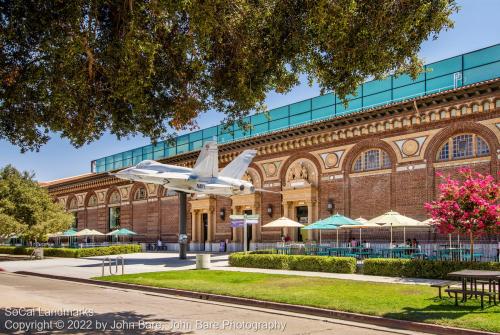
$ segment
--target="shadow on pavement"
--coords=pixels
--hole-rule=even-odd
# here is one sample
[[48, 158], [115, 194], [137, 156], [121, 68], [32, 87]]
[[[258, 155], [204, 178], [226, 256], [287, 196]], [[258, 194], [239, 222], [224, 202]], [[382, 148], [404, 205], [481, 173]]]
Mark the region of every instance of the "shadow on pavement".
[[[111, 313], [93, 313], [82, 314], [82, 310], [52, 310], [46, 311], [28, 307], [29, 308], [0, 308], [0, 333], [15, 334], [119, 334], [165, 334], [172, 335], [193, 333], [188, 325], [180, 325], [175, 323], [170, 320], [156, 320], [150, 315], [138, 314], [134, 312], [130, 311]], [[66, 315], [57, 314], [58, 312]]]
[[[160, 266], [164, 265], [163, 266], [167, 268], [174, 268], [190, 266], [195, 265], [196, 261], [196, 256], [188, 256], [188, 258], [184, 260], [179, 260], [181, 259], [171, 257], [167, 258], [124, 258], [125, 266], [130, 265]], [[87, 268], [88, 267], [101, 267], [104, 258], [93, 258], [89, 257], [85, 260], [91, 260], [97, 263], [77, 265], [75, 267]], [[221, 260], [211, 258], [211, 264], [216, 265], [223, 262], [227, 262], [227, 259], [219, 259]], [[111, 255], [110, 258], [114, 263], [115, 256]]]
[[382, 316], [389, 318], [409, 320], [421, 322], [425, 322], [448, 319], [458, 319], [467, 315], [473, 315], [490, 314], [492, 319], [500, 318], [500, 307], [492, 304], [490, 305], [485, 301], [484, 310], [481, 310], [479, 301], [475, 301], [469, 302], [465, 305], [459, 305], [458, 307], [454, 305], [454, 299], [450, 298], [445, 298], [441, 300], [437, 298], [435, 299], [430, 299], [428, 300], [435, 302], [423, 308], [416, 308], [406, 307], [403, 312], [395, 313], [388, 313]]

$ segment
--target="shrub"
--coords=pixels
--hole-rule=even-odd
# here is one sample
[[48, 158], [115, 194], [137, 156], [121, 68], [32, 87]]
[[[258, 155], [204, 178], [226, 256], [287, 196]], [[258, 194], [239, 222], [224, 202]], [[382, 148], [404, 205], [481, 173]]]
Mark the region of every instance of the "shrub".
[[26, 247], [6, 246], [0, 246], [0, 254], [4, 254], [23, 255], [30, 255], [33, 251], [34, 248]]
[[319, 256], [313, 256], [295, 255], [290, 258], [289, 263], [289, 270], [308, 271], [324, 272], [339, 273], [354, 273], [356, 270], [356, 262], [355, 258], [349, 257], [341, 257]]
[[305, 271], [327, 272], [338, 273], [354, 273], [356, 268], [356, 258], [346, 257], [317, 256], [295, 255], [265, 254], [239, 253], [234, 253], [229, 256], [229, 265], [237, 267], [279, 269]]
[[473, 262], [451, 261], [421, 260], [395, 259], [366, 259], [363, 265], [363, 273], [367, 275], [372, 275], [396, 277], [439, 279], [448, 279], [447, 274], [451, 272], [467, 269], [476, 270], [487, 270], [500, 271], [500, 263], [494, 262]]
[[261, 250], [257, 250], [251, 251], [248, 253], [253, 254], [275, 254], [278, 252], [274, 249], [263, 249]]
[[236, 253], [232, 253], [229, 257], [229, 263], [231, 266], [240, 267], [258, 268], [275, 269], [288, 269], [288, 264], [289, 258], [284, 255], [268, 254], [254, 254]]
[[[59, 257], [72, 258], [85, 257], [109, 255], [132, 253], [141, 252], [141, 245], [120, 245], [104, 247], [86, 248], [79, 249], [69, 248], [44, 248], [44, 255], [50, 257]], [[0, 246], [0, 254], [32, 255], [34, 247], [22, 247]]]

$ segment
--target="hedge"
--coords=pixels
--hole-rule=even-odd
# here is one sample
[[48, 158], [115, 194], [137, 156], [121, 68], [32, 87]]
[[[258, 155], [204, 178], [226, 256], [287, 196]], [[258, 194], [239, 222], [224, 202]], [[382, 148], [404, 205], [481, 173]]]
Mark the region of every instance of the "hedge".
[[448, 279], [447, 274], [451, 272], [467, 269], [480, 270], [487, 270], [500, 271], [500, 263], [496, 262], [472, 262], [450, 261], [422, 260], [394, 259], [368, 259], [363, 261], [363, 266], [362, 273], [368, 275], [373, 275], [395, 277], [420, 278], [437, 279]]
[[[44, 256], [53, 257], [61, 257], [72, 258], [85, 257], [109, 255], [132, 253], [141, 252], [142, 250], [140, 245], [119, 245], [115, 246], [102, 247], [88, 248], [44, 248]], [[33, 251], [34, 247], [22, 247], [0, 246], [0, 254], [30, 255]]]
[[327, 272], [338, 273], [354, 273], [356, 269], [356, 258], [348, 257], [315, 256], [297, 255], [263, 254], [239, 253], [234, 253], [229, 256], [229, 265], [237, 267], [259, 268], [293, 270], [304, 271]]

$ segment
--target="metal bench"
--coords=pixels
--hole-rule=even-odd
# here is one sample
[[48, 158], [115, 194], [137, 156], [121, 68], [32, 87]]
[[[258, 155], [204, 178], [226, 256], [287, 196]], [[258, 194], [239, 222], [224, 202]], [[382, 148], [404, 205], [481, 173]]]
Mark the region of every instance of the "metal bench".
[[[459, 285], [459, 283], [454, 281], [440, 281], [442, 282], [435, 283], [429, 286], [432, 287], [438, 288], [438, 295], [441, 300], [442, 298], [442, 288], [446, 287], [449, 289], [450, 287], [455, 285]], [[450, 296], [451, 298], [451, 295]]]
[[496, 299], [496, 292], [483, 291], [475, 290], [468, 290], [464, 291], [463, 289], [459, 288], [449, 288], [444, 291], [448, 293], [449, 294], [454, 294], [455, 300], [455, 306], [458, 306], [458, 294], [461, 293], [461, 294], [478, 296], [479, 295], [481, 299], [481, 309], [484, 309], [484, 296], [488, 296], [488, 303], [491, 304], [492, 297], [495, 306], [497, 304]]

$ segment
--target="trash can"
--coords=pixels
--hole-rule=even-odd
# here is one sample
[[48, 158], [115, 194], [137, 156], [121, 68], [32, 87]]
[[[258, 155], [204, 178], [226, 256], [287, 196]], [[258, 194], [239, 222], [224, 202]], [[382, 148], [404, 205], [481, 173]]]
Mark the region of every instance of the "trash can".
[[196, 257], [196, 269], [209, 269], [211, 260], [210, 259], [210, 254], [197, 254]]
[[43, 248], [37, 247], [36, 247], [33, 252], [33, 255], [35, 259], [40, 259], [40, 260], [44, 258], [44, 253]]

